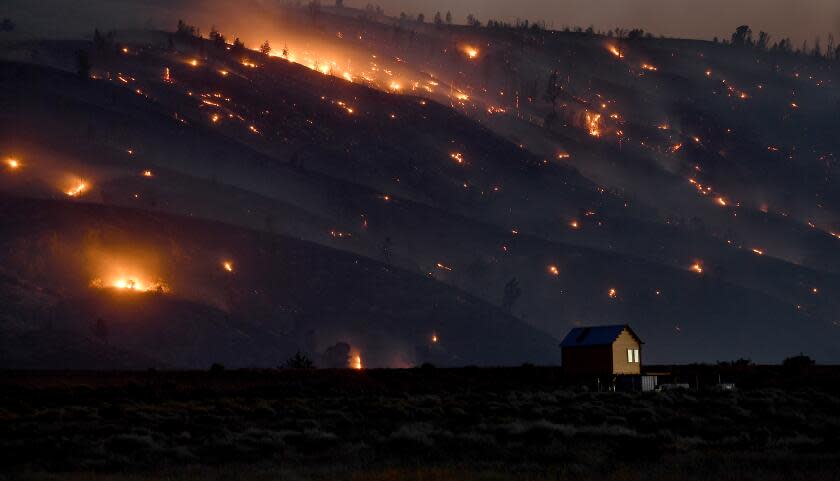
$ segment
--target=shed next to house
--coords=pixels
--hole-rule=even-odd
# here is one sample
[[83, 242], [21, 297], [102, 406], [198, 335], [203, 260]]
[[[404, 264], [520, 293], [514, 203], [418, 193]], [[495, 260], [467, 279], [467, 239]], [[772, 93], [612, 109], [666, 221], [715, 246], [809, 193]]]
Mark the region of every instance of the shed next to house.
[[564, 339], [560, 345], [562, 352], [562, 365], [565, 373], [573, 375], [641, 375], [641, 347], [643, 343], [628, 325], [613, 325], [609, 326], [577, 327], [571, 330]]

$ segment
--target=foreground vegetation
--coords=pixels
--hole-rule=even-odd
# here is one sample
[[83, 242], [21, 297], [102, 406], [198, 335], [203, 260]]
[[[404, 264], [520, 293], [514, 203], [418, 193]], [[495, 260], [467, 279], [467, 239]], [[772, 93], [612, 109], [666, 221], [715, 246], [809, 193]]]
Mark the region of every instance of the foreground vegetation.
[[[372, 371], [306, 370], [117, 373], [5, 373], [0, 378], [0, 472], [12, 479], [246, 479], [250, 480], [287, 479], [443, 480], [448, 479], [604, 479], [608, 480], [663, 479], [836, 479], [840, 463], [840, 393], [831, 387], [836, 371], [827, 367], [807, 385], [796, 385], [802, 373], [786, 372], [775, 376], [743, 374], [746, 388], [727, 393], [708, 389], [654, 393], [600, 393], [569, 385], [557, 369], [524, 367], [512, 369], [425, 369]], [[765, 387], [749, 385], [762, 378]]]

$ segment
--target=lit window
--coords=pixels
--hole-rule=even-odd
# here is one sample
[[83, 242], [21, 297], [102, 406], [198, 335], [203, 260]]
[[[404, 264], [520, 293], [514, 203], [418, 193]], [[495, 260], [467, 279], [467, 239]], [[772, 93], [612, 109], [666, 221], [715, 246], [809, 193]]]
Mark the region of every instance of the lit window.
[[633, 352], [634, 361], [632, 362], [638, 363], [640, 362], [639, 357], [639, 351], [638, 349], [634, 349]]
[[632, 363], [633, 361], [633, 350], [631, 349], [627, 349], [627, 361], [628, 363]]

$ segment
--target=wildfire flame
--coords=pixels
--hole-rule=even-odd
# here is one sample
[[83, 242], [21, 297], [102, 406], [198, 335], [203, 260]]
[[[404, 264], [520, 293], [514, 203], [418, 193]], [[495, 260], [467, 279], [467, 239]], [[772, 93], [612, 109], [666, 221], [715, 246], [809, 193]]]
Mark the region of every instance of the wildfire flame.
[[470, 60], [476, 59], [479, 55], [480, 52], [477, 48], [469, 46], [464, 46], [463, 51]]
[[624, 56], [622, 52], [614, 45], [609, 45], [608, 47], [608, 51], [616, 57], [619, 58], [624, 58]]
[[222, 264], [223, 269], [228, 272], [233, 272], [234, 270], [234, 266], [232, 261], [223, 261]]
[[107, 283], [103, 282], [101, 278], [94, 279], [91, 283], [91, 287], [101, 289], [110, 288], [122, 291], [143, 292], [152, 292], [167, 293], [170, 289], [166, 284], [160, 281], [154, 282], [146, 282], [136, 277], [118, 277]]
[[76, 185], [66, 191], [65, 190], [65, 194], [70, 197], [80, 197], [88, 188], [88, 184], [84, 181], [79, 181]]
[[703, 269], [702, 265], [699, 261], [694, 263], [694, 264], [690, 266], [690, 270], [698, 274], [702, 274], [704, 270]]
[[7, 159], [6, 163], [8, 167], [12, 170], [16, 170], [17, 169], [21, 166], [20, 162], [16, 159], [10, 158], [11, 159]]
[[359, 353], [352, 355], [349, 361], [349, 367], [352, 369], [357, 370], [361, 370], [363, 369], [363, 365], [361, 356]]
[[601, 133], [600, 124], [601, 114], [587, 111], [585, 114], [585, 118], [586, 126], [590, 135], [594, 137], [600, 137]]

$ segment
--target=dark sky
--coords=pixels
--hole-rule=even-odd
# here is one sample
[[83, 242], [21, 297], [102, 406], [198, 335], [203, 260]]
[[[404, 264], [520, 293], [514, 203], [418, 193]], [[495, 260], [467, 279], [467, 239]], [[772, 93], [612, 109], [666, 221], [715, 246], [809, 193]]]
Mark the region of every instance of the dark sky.
[[[436, 10], [452, 10], [456, 22], [463, 22], [468, 13], [474, 13], [481, 21], [489, 18], [543, 20], [556, 28], [593, 25], [598, 29], [605, 30], [616, 27], [640, 27], [658, 34], [679, 37], [710, 39], [714, 36], [728, 37], [737, 26], [746, 23], [756, 32], [766, 30], [775, 40], [790, 35], [798, 45], [804, 40], [813, 43], [815, 35], [821, 35], [824, 43], [829, 32], [840, 38], [840, 0], [517, 0], [345, 0], [345, 5], [363, 8], [368, 2], [381, 4], [389, 14], [396, 16], [402, 11], [413, 14], [423, 11], [429, 19]], [[193, 9], [211, 10], [215, 2], [210, 0], [36, 0], [0, 0], [0, 15], [13, 17], [20, 25], [46, 26], [57, 31], [77, 27], [87, 30], [91, 24], [108, 25], [118, 28], [147, 26], [158, 23], [163, 18], [180, 15], [191, 16], [180, 11], [189, 3]], [[231, 0], [225, 3], [227, 7], [248, 3]], [[282, 2], [284, 0], [250, 0], [260, 3]], [[320, 0], [324, 4], [330, 4], [335, 0]]]
[[[593, 25], [597, 28], [608, 29], [618, 26], [631, 27], [638, 26], [654, 32], [672, 36], [700, 38], [729, 35], [738, 25], [746, 23], [752, 26], [754, 31], [765, 30], [776, 38], [791, 36], [800, 42], [807, 38], [811, 43], [815, 35], [821, 34], [824, 41], [828, 32], [840, 33], [840, 0], [518, 0], [377, 0], [389, 12], [411, 12], [424, 11], [427, 17], [437, 9], [444, 10], [451, 9], [457, 21], [462, 21], [469, 12], [484, 20], [497, 17], [540, 19], [559, 27], [566, 25]], [[345, 0], [346, 3], [363, 5], [367, 0]]]

